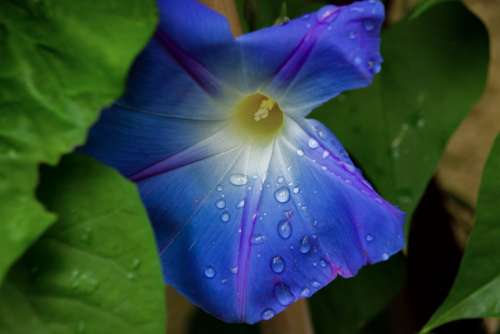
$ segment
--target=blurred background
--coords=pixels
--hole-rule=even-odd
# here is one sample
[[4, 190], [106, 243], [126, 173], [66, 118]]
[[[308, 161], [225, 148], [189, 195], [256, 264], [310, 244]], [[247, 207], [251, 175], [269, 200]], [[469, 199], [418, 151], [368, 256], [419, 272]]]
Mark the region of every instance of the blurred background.
[[[173, 290], [168, 288], [168, 333], [175, 334], [202, 333], [284, 333], [288, 334], [311, 333], [390, 333], [399, 334], [416, 333], [429, 319], [448, 294], [458, 269], [465, 245], [474, 223], [474, 213], [483, 169], [494, 140], [500, 129], [500, 0], [466, 0], [466, 5], [486, 24], [490, 37], [490, 61], [487, 85], [482, 98], [455, 132], [448, 144], [436, 173], [414, 215], [408, 247], [409, 255], [406, 260], [404, 273], [394, 273], [406, 277], [400, 291], [387, 308], [368, 322], [360, 321], [356, 328], [343, 328], [340, 323], [338, 330], [326, 330], [313, 326], [308, 304], [300, 302], [270, 321], [258, 326], [228, 325], [221, 323], [193, 307]], [[250, 0], [233, 2], [233, 0], [205, 0], [204, 2], [228, 17], [235, 34], [256, 27], [241, 26], [237, 11], [250, 18], [249, 24], [262, 25], [267, 22], [252, 21], [252, 11], [258, 11], [259, 2]], [[500, 333], [500, 325], [498, 319], [476, 319], [457, 321], [437, 328], [434, 333], [474, 333], [491, 334]], [[419, 0], [386, 0], [387, 16], [387, 25], [391, 25], [406, 17]], [[304, 8], [314, 7], [318, 3], [304, 0]], [[276, 18], [275, 11], [266, 19], [272, 23]], [[272, 0], [269, 6], [280, 7], [279, 1]], [[344, 305], [351, 314], [360, 311]], [[330, 1], [335, 4], [345, 4], [353, 1]], [[313, 298], [309, 303], [320, 303]], [[313, 317], [319, 317], [316, 312]]]

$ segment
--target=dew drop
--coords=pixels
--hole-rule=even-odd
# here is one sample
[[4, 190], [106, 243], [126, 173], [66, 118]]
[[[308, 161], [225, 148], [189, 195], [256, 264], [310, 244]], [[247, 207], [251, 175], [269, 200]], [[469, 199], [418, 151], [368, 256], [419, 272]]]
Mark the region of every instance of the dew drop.
[[366, 240], [366, 241], [370, 242], [374, 240], [374, 239], [373, 235], [369, 234], [367, 234], [365, 238]]
[[275, 316], [275, 314], [274, 310], [270, 309], [266, 309], [262, 312], [261, 316], [263, 320], [269, 320]]
[[310, 297], [311, 293], [310, 289], [306, 287], [307, 288], [302, 289], [301, 294], [302, 297]]
[[224, 209], [226, 207], [226, 203], [225, 200], [221, 199], [216, 202], [216, 207], [219, 209]]
[[216, 273], [215, 269], [211, 266], [209, 266], [205, 268], [204, 273], [205, 277], [211, 279], [215, 277]]
[[306, 254], [310, 252], [312, 247], [311, 244], [310, 240], [308, 236], [304, 236], [301, 240], [300, 242], [300, 246], [299, 250], [302, 254]]
[[298, 156], [304, 156], [304, 151], [300, 149], [299, 148], [296, 152]]
[[383, 253], [382, 255], [382, 259], [385, 261], [387, 261], [389, 258], [389, 254], [387, 253]]
[[238, 273], [238, 268], [239, 267], [235, 266], [230, 269], [231, 273], [236, 274]]
[[278, 223], [278, 232], [279, 236], [283, 239], [287, 239], [291, 237], [292, 233], [292, 227], [291, 223], [287, 220], [283, 220]]
[[261, 244], [266, 240], [266, 236], [261, 234], [256, 234], [258, 235], [254, 235], [251, 239], [251, 243], [255, 245]]
[[282, 257], [280, 256], [274, 256], [271, 260], [271, 268], [273, 272], [278, 273], [278, 274], [283, 272], [285, 268], [285, 263]]
[[319, 147], [319, 144], [315, 139], [311, 138], [308, 141], [308, 145], [311, 149], [315, 149]]
[[317, 20], [320, 22], [324, 23], [328, 23], [332, 22], [335, 18], [336, 7], [332, 5], [327, 5], [329, 6], [325, 6], [318, 11], [317, 14]]
[[274, 294], [276, 298], [281, 305], [286, 306], [290, 304], [294, 301], [295, 298], [290, 289], [285, 283], [277, 283], [274, 288]]
[[344, 163], [343, 165], [344, 169], [348, 171], [350, 173], [355, 173], [356, 171], [356, 167], [351, 164], [347, 163]]
[[312, 281], [311, 284], [314, 288], [320, 288], [321, 286], [321, 284], [317, 281]]
[[230, 216], [229, 212], [225, 211], [227, 212], [222, 213], [222, 215], [220, 217], [221, 221], [225, 223], [229, 221], [230, 220]]
[[242, 200], [238, 202], [237, 207], [238, 209], [239, 207], [239, 209], [244, 207], [245, 203], [245, 202], [246, 201]]
[[274, 195], [275, 199], [280, 203], [286, 203], [289, 201], [290, 197], [290, 193], [287, 187], [285, 186], [283, 187], [282, 187], [277, 190], [276, 191]]
[[279, 178], [278, 176], [277, 182], [280, 184], [284, 182], [284, 177], [280, 176]]
[[133, 270], [137, 270], [140, 266], [141, 264], [141, 260], [137, 258], [134, 258], [132, 261], [131, 266]]
[[373, 22], [374, 21], [369, 20], [365, 20], [363, 23], [364, 28], [366, 31], [370, 31], [374, 30], [375, 26]]
[[298, 194], [300, 192], [300, 188], [298, 187], [294, 187], [292, 190], [292, 191], [294, 194]]
[[248, 182], [248, 178], [246, 175], [242, 174], [234, 174], [230, 176], [230, 183], [235, 186], [242, 186], [247, 184]]
[[322, 158], [325, 159], [326, 159], [330, 156], [330, 152], [326, 150], [325, 149], [322, 155]]
[[222, 185], [218, 185], [216, 188], [216, 189], [218, 192], [222, 192], [223, 190], [223, 186]]

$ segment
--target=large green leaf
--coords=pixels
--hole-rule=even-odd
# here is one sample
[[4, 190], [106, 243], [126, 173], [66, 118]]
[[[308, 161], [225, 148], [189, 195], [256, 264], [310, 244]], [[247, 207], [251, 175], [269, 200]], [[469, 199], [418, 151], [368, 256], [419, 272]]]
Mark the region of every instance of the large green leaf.
[[155, 0], [104, 0], [100, 1], [30, 0], [1, 0], [0, 6], [0, 283], [9, 267], [40, 234], [54, 221], [54, 216], [47, 213], [35, 199], [33, 194], [37, 183], [37, 170], [40, 163], [55, 164], [60, 156], [84, 141], [86, 130], [96, 118], [100, 109], [120, 94], [128, 68], [134, 57], [145, 44], [154, 27], [156, 19]]
[[488, 36], [484, 26], [461, 2], [438, 2], [390, 28], [383, 34], [382, 51], [385, 60], [383, 69], [370, 87], [344, 94], [319, 109], [313, 116], [324, 122], [332, 128], [382, 194], [411, 215], [434, 172], [450, 136], [481, 96], [486, 79], [488, 59]]
[[402, 287], [406, 273], [405, 258], [399, 254], [387, 262], [363, 269], [358, 276], [352, 279], [337, 279], [322, 291], [314, 296], [310, 302], [316, 333], [321, 334], [329, 334], [333, 332], [337, 334], [352, 334], [357, 333], [383, 310], [395, 297]]
[[476, 218], [476, 223], [467, 246], [456, 280], [448, 297], [421, 332], [425, 333], [442, 324], [455, 320], [466, 318], [495, 317], [500, 316], [500, 255], [500, 209], [499, 205], [500, 191], [500, 136], [499, 136], [491, 153], [484, 172], [478, 202]]
[[115, 172], [86, 157], [69, 156], [57, 167], [43, 173], [39, 196], [47, 208], [58, 215], [58, 220], [25, 254], [11, 269], [0, 291], [0, 334], [24, 334], [28, 333], [45, 334], [88, 333], [97, 334], [119, 333], [164, 334], [165, 310], [163, 282], [152, 231], [135, 186], [124, 179]]

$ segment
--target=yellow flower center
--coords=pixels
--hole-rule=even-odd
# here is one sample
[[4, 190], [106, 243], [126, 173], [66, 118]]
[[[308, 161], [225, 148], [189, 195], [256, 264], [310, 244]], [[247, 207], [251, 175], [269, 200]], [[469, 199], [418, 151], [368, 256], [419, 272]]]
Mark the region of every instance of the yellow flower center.
[[266, 142], [273, 138], [281, 129], [283, 124], [283, 113], [278, 103], [271, 98], [262, 94], [258, 93], [246, 97], [243, 99], [236, 105], [233, 118], [233, 124], [235, 125], [235, 129], [240, 135], [244, 135], [249, 137], [253, 140]]

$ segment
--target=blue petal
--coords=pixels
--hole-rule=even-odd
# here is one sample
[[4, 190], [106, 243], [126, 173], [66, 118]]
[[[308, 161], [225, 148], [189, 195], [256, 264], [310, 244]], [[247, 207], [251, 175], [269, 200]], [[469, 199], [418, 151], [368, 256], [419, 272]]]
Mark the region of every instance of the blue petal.
[[193, 0], [182, 1], [160, 0], [158, 3], [160, 11], [160, 23], [154, 36], [134, 64], [130, 73], [125, 94], [118, 104], [128, 108], [180, 118], [202, 120], [218, 120], [225, 119], [235, 100], [242, 96], [234, 82], [234, 78], [239, 78], [240, 58], [238, 50], [225, 18]]
[[384, 15], [383, 5], [378, 1], [369, 0], [354, 3], [344, 7], [327, 6], [316, 13], [293, 20], [284, 25], [275, 26], [242, 36], [238, 40], [242, 50], [248, 82], [253, 82], [257, 87], [260, 83], [261, 89], [277, 99], [282, 107], [289, 112], [304, 116], [317, 106], [346, 90], [368, 86], [375, 73], [379, 71], [382, 60], [379, 51], [380, 40], [379, 35]]
[[[119, 170], [123, 175], [131, 177], [143, 170], [169, 158], [173, 157], [178, 153], [205, 141], [220, 131], [224, 126], [223, 122], [213, 121], [200, 121], [166, 116], [162, 114], [158, 114], [129, 109], [116, 105], [103, 111], [100, 119], [90, 131], [87, 142], [82, 151]], [[192, 108], [200, 108], [196, 105]]]
[[272, 145], [262, 148], [245, 145], [227, 146], [228, 136], [223, 130], [213, 146], [218, 153], [206, 153], [202, 159], [196, 154], [190, 158], [193, 148], [187, 149], [183, 159], [190, 164], [171, 163], [166, 173], [158, 170], [140, 178], [139, 187], [155, 230], [167, 282], [175, 287], [196, 304], [225, 321], [254, 323], [279, 312], [295, 300], [309, 296], [338, 276], [353, 277], [363, 265], [386, 260], [403, 246], [403, 216], [401, 212], [382, 199], [365, 180], [359, 170], [354, 167], [346, 152], [330, 131], [315, 121], [304, 121], [300, 124], [288, 117], [283, 135], [278, 137]]

